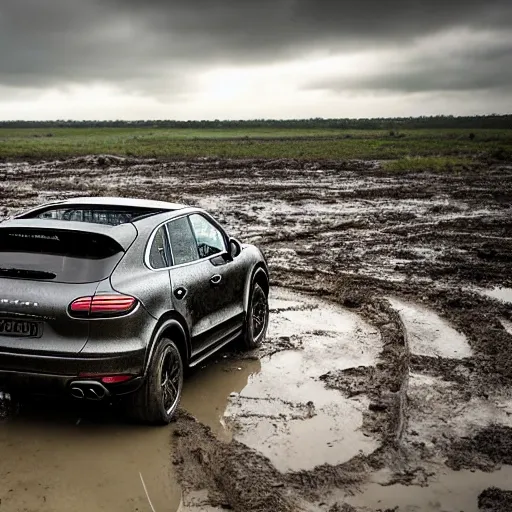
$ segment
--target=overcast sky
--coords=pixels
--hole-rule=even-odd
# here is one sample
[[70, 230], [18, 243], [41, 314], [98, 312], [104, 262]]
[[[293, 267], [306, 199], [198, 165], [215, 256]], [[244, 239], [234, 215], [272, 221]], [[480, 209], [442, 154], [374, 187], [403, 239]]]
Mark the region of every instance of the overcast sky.
[[0, 119], [215, 119], [406, 116], [410, 115], [512, 113], [512, 0], [432, 0], [428, 2], [419, 0], [0, 0]]

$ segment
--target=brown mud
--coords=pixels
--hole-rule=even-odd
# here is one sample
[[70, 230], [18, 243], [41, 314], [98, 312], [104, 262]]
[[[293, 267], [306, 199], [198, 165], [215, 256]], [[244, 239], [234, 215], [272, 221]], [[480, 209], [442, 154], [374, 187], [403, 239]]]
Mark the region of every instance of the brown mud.
[[[509, 503], [510, 475], [512, 435], [512, 331], [512, 305], [508, 299], [512, 281], [512, 164], [484, 164], [461, 171], [392, 173], [383, 171], [378, 162], [304, 162], [289, 160], [214, 160], [175, 161], [139, 160], [108, 156], [78, 158], [56, 162], [8, 163], [0, 165], [0, 215], [6, 216], [45, 200], [80, 195], [114, 195], [144, 197], [193, 204], [209, 209], [235, 237], [261, 245], [270, 263], [272, 286], [296, 290], [273, 305], [273, 322], [282, 327], [259, 350], [249, 354], [225, 353], [201, 371], [229, 375], [226, 364], [245, 374], [251, 362], [261, 365], [247, 374], [241, 386], [228, 387], [213, 413], [204, 413], [208, 401], [198, 389], [197, 402], [185, 404], [173, 431], [173, 468], [183, 489], [181, 510], [316, 510], [408, 510], [413, 501], [418, 510], [457, 510], [462, 496], [469, 496], [465, 510], [507, 510], [498, 506]], [[303, 401], [294, 396], [279, 401], [281, 395], [302, 385], [300, 380], [284, 380], [282, 387], [268, 385], [273, 375], [300, 367], [303, 357], [318, 340], [326, 352], [351, 345], [333, 325], [346, 325], [340, 319], [297, 330], [288, 326], [313, 310], [307, 301], [293, 304], [293, 293], [319, 298], [366, 323], [362, 343], [374, 329], [375, 357], [349, 364], [313, 364], [304, 366], [308, 378]], [[368, 440], [370, 449], [351, 455], [342, 443], [349, 430], [330, 441], [334, 457], [326, 450], [311, 468], [292, 439], [300, 439], [307, 453], [323, 453], [321, 436], [317, 436], [318, 418], [326, 409], [349, 405], [361, 422], [354, 431]], [[436, 483], [441, 474], [454, 486], [446, 489]], [[346, 362], [353, 356], [342, 351], [335, 356]], [[461, 476], [468, 470], [467, 486]], [[382, 506], [373, 499], [380, 495]]]
[[504, 491], [497, 488], [493, 487], [485, 490], [479, 495], [478, 500], [479, 509], [484, 512], [506, 512], [512, 510], [512, 491]]

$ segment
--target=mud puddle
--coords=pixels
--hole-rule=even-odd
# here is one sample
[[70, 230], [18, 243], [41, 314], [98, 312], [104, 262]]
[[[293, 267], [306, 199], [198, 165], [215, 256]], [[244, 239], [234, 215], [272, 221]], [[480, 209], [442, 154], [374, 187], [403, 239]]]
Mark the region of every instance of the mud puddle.
[[[174, 475], [170, 440], [174, 426], [154, 428], [127, 424], [108, 408], [84, 408], [68, 402], [40, 402], [32, 400], [21, 404], [20, 413], [0, 422], [0, 510], [8, 512], [22, 510], [48, 512], [73, 510], [78, 512], [96, 510], [123, 511], [151, 511], [148, 496], [155, 510], [177, 511], [181, 500], [181, 490]], [[259, 361], [240, 361], [235, 366], [212, 364], [189, 378], [185, 386], [182, 406], [204, 423], [210, 425], [219, 436], [231, 437], [222, 425], [222, 416], [231, 393], [243, 389], [250, 374], [259, 370]]]
[[66, 511], [88, 512], [92, 510], [126, 511], [131, 510], [147, 511], [149, 506], [142, 480], [156, 510], [173, 510], [178, 507], [180, 499], [180, 489], [171, 475], [169, 439], [169, 429], [151, 429], [123, 424], [115, 419], [110, 412], [70, 410], [69, 404], [46, 404], [28, 403], [23, 405], [20, 415], [0, 424], [0, 509], [7, 512], [24, 510], [45, 512]]
[[[479, 512], [478, 497], [486, 488], [495, 487], [506, 490], [512, 490], [512, 466], [505, 466], [498, 471], [491, 473], [464, 470], [460, 471], [452, 471], [440, 466], [435, 477], [429, 483], [428, 487], [397, 485], [381, 485], [377, 483], [371, 483], [363, 487], [360, 492], [354, 495], [346, 494], [339, 494], [339, 500], [357, 507], [369, 507], [373, 510], [395, 510], [399, 512]], [[505, 508], [500, 511], [505, 512]]]
[[[407, 408], [407, 428], [403, 441], [410, 451], [423, 460], [448, 455], [453, 459], [452, 466], [473, 467], [464, 453], [453, 453], [454, 440], [469, 438], [493, 424], [507, 428], [512, 426], [512, 400], [509, 392], [488, 386], [483, 394], [474, 385], [474, 355], [467, 338], [433, 310], [412, 302], [389, 298], [391, 305], [397, 310], [403, 323], [410, 356], [410, 364], [406, 378]], [[484, 465], [475, 459], [474, 466]]]
[[489, 297], [494, 298], [506, 303], [512, 303], [512, 288], [500, 287], [495, 287], [488, 289], [480, 290], [480, 293]]
[[396, 298], [388, 298], [393, 308], [397, 310], [404, 323], [408, 339], [409, 349], [412, 354], [425, 356], [450, 358], [459, 359], [472, 356], [472, 352], [465, 336], [456, 330], [435, 312], [417, 304], [404, 302]]
[[377, 441], [362, 434], [363, 412], [368, 409], [369, 400], [363, 396], [350, 400], [337, 391], [327, 389], [319, 377], [329, 371], [358, 367], [374, 366], [382, 347], [379, 333], [355, 314], [341, 308], [304, 295], [275, 288], [271, 294], [270, 306], [273, 312], [268, 334], [270, 347], [274, 340], [285, 340], [296, 344], [295, 348], [261, 358], [261, 371], [250, 376], [247, 386], [238, 394], [231, 397], [225, 415], [228, 428], [233, 431], [235, 439], [265, 455], [279, 471], [313, 468], [323, 463], [340, 464], [360, 453], [369, 454], [378, 447]]

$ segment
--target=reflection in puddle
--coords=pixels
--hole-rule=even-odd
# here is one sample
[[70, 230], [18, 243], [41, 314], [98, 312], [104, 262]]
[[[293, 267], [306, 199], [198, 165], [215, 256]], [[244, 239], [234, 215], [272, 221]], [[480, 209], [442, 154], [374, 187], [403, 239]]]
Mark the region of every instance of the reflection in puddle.
[[181, 403], [181, 407], [194, 416], [201, 422], [211, 427], [216, 436], [227, 441], [231, 438], [231, 433], [224, 428], [224, 413], [228, 404], [230, 394], [239, 392], [247, 385], [249, 376], [258, 373], [261, 368], [260, 360], [222, 361], [209, 363], [198, 371], [194, 372], [186, 381]]

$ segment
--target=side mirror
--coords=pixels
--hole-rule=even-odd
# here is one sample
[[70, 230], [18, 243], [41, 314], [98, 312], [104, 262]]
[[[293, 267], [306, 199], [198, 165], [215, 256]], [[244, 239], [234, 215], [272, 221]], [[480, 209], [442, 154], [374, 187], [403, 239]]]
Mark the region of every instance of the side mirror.
[[229, 249], [230, 255], [233, 259], [237, 257], [242, 251], [242, 246], [240, 242], [236, 239], [234, 238], [230, 238], [229, 241]]

